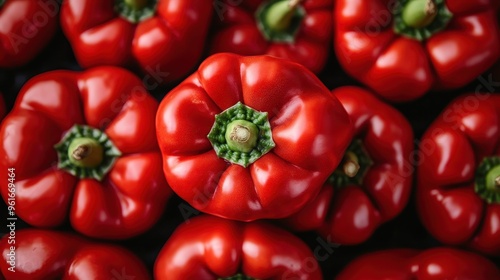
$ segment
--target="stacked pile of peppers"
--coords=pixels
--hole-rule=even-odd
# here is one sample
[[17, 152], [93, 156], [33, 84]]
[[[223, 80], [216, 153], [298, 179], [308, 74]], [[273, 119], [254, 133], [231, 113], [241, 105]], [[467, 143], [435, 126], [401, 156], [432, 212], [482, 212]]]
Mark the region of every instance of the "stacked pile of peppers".
[[500, 279], [500, 0], [212, 0], [0, 0], [0, 175], [1, 211], [7, 213], [0, 239], [0, 279], [312, 279]]

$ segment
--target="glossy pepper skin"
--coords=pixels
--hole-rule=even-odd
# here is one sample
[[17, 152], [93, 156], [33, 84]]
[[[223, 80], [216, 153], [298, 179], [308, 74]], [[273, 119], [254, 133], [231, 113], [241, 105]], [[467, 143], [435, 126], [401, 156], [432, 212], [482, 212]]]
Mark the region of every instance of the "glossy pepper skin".
[[[485, 179], [484, 175], [480, 175], [481, 164], [484, 160], [500, 156], [499, 146], [500, 130], [500, 96], [496, 94], [470, 94], [459, 97], [447, 106], [441, 114], [431, 125], [423, 136], [420, 145], [421, 162], [417, 174], [418, 183], [417, 188], [417, 204], [420, 217], [423, 224], [432, 235], [441, 242], [452, 245], [463, 245], [486, 254], [500, 255], [500, 229], [497, 225], [500, 221], [500, 189], [491, 183], [491, 191], [477, 191], [478, 180]], [[493, 164], [491, 170], [496, 172]], [[493, 184], [495, 178], [490, 178]], [[485, 198], [491, 198], [490, 202]]]
[[[46, 230], [32, 229], [16, 230], [15, 238], [9, 239], [7, 234], [0, 241], [0, 247], [1, 257], [0, 270], [5, 279], [26, 280], [67, 279], [96, 280], [121, 279], [151, 279], [146, 268], [138, 258], [127, 250], [115, 245], [92, 242], [74, 234]], [[10, 257], [14, 251], [14, 268], [11, 268]], [[15, 251], [10, 247], [15, 246]], [[15, 242], [9, 244], [9, 240]]]
[[[198, 210], [211, 214], [231, 219], [247, 221], [264, 218], [282, 218], [298, 210], [318, 193], [323, 183], [338, 164], [352, 135], [352, 125], [341, 104], [310, 71], [298, 64], [268, 56], [243, 57], [235, 54], [216, 54], [205, 60], [197, 71], [168, 94], [161, 103], [157, 115], [157, 135], [164, 162], [164, 173], [172, 189], [181, 197]], [[265, 115], [269, 125], [266, 131], [272, 135], [275, 146], [245, 167], [232, 161], [219, 157], [213, 145], [207, 136], [223, 111], [233, 108], [240, 102]], [[215, 138], [230, 142], [223, 134], [229, 130], [227, 125]], [[252, 148], [250, 155], [258, 149]], [[259, 136], [259, 141], [265, 138]], [[262, 135], [264, 130], [259, 130]]]
[[[1, 195], [8, 205], [13, 191], [15, 195], [15, 213], [30, 225], [38, 227], [56, 227], [69, 220], [74, 228], [81, 233], [95, 238], [118, 239], [129, 238], [148, 230], [158, 219], [171, 192], [163, 176], [161, 156], [156, 140], [154, 122], [158, 103], [144, 88], [140, 80], [131, 73], [120, 68], [108, 66], [95, 68], [84, 72], [62, 71], [47, 72], [31, 79], [21, 89], [13, 109], [6, 117], [0, 129], [0, 167], [9, 171], [1, 174]], [[55, 148], [76, 124], [89, 126], [102, 136], [106, 135], [121, 153], [100, 180], [93, 177], [82, 177], [70, 173], [68, 169], [62, 168], [60, 156]], [[104, 160], [109, 160], [106, 154]]]
[[333, 0], [312, 0], [298, 1], [297, 8], [304, 12], [303, 18], [299, 19], [299, 28], [289, 41], [278, 41], [266, 37], [259, 27], [259, 18], [255, 16], [258, 9], [269, 3], [278, 2], [295, 2], [288, 0], [275, 1], [271, 0], [259, 0], [241, 1], [238, 5], [234, 5], [235, 1], [225, 0], [216, 5], [216, 14], [220, 17], [216, 18], [216, 30], [211, 45], [211, 53], [230, 52], [242, 55], [261, 55], [265, 54], [283, 58], [299, 63], [316, 73], [322, 70], [328, 58], [329, 51], [332, 34], [332, 16]]
[[[430, 1], [434, 6], [439, 2], [444, 4], [452, 15], [450, 20], [445, 16], [437, 14], [436, 18], [444, 21], [441, 25], [442, 30], [432, 31], [432, 36], [421, 41], [396, 33], [394, 28], [396, 17], [390, 11], [402, 11], [405, 5], [403, 0], [392, 1], [370, 0], [341, 0], [336, 2], [334, 19], [334, 46], [337, 57], [346, 72], [371, 88], [385, 99], [395, 102], [409, 101], [420, 97], [430, 90], [455, 89], [464, 86], [489, 68], [500, 57], [500, 43], [498, 25], [493, 6], [496, 1], [491, 0], [487, 1], [435, 0]], [[423, 4], [428, 0], [418, 0]]]
[[[190, 220], [178, 227], [161, 250], [155, 262], [154, 273], [155, 279], [161, 280], [172, 279], [197, 279], [201, 280], [232, 279], [285, 279], [322, 280], [321, 270], [310, 249], [299, 239], [285, 230], [273, 226], [264, 222], [243, 223], [219, 218], [212, 216], [199, 216]], [[244, 278], [229, 278], [238, 274]]]
[[428, 249], [423, 251], [410, 249], [393, 249], [369, 253], [358, 258], [351, 262], [336, 278], [338, 280], [354, 280], [363, 279], [380, 280], [384, 279], [399, 280], [413, 279], [418, 280], [457, 279], [468, 279], [481, 280], [500, 279], [500, 271], [496, 265], [484, 257], [470, 252], [454, 249], [442, 247]]
[[[401, 212], [406, 205], [411, 192], [413, 177], [413, 169], [410, 163], [410, 154], [413, 149], [413, 132], [409, 123], [402, 114], [395, 109], [374, 97], [372, 93], [362, 88], [347, 86], [332, 91], [333, 95], [342, 103], [354, 125], [354, 141], [361, 141], [364, 151], [370, 160], [369, 164], [358, 162], [362, 166], [357, 173], [362, 173], [359, 181], [350, 181], [339, 185], [334, 173], [323, 187], [318, 196], [306, 204], [303, 209], [283, 221], [294, 230], [317, 230], [324, 237], [333, 242], [348, 245], [358, 244], [366, 241], [381, 224], [393, 218]], [[336, 172], [345, 165], [347, 154], [352, 148], [348, 148], [343, 161], [339, 166]]]
[[54, 35], [58, 25], [58, 20], [59, 4], [54, 0], [8, 0], [4, 1], [0, 1], [0, 28], [0, 68], [9, 67], [18, 67], [27, 63], [31, 60], [44, 48]]
[[[164, 84], [178, 79], [188, 74], [190, 70], [194, 68], [201, 56], [213, 9], [211, 1], [199, 0], [160, 0], [156, 1], [130, 0], [117, 1], [111, 0], [66, 0], [63, 4], [61, 10], [61, 24], [64, 32], [71, 44], [78, 62], [84, 68], [102, 65], [127, 66], [127, 67], [138, 66], [153, 79], [149, 84]], [[138, 5], [141, 13], [140, 5], [144, 5], [153, 12], [150, 16], [132, 22], [119, 12], [118, 3], [124, 8], [134, 9], [126, 5]], [[150, 3], [156, 6], [150, 7]]]

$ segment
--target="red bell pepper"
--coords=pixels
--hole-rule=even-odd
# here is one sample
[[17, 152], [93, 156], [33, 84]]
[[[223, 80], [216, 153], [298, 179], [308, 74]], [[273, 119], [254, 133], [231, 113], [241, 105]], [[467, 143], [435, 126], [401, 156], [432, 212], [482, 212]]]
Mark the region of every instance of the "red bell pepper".
[[500, 131], [500, 96], [493, 94], [468, 94], [454, 100], [433, 123], [422, 137], [420, 148], [421, 161], [418, 170], [417, 203], [419, 214], [424, 225], [433, 236], [443, 243], [457, 245], [467, 245], [471, 248], [487, 254], [500, 255], [500, 151], [499, 147]]
[[21, 66], [27, 63], [32, 59], [46, 46], [53, 36], [57, 28], [58, 19], [59, 5], [55, 0], [0, 0], [0, 68], [7, 67], [16, 67]]
[[62, 28], [72, 46], [79, 64], [85, 68], [101, 65], [130, 66], [138, 66], [154, 80], [147, 83], [157, 85], [176, 80], [188, 74], [201, 57], [202, 52], [213, 9], [212, 1], [200, 0], [84, 0], [67, 0], [62, 4], [61, 15], [61, 22]]
[[52, 71], [37, 76], [26, 83], [20, 92], [14, 108], [4, 120], [0, 129], [0, 166], [1, 194], [6, 203], [16, 208], [13, 212], [29, 224], [39, 227], [53, 227], [61, 225], [68, 219], [76, 230], [89, 236], [100, 238], [120, 239], [134, 236], [147, 230], [157, 221], [171, 192], [162, 173], [162, 162], [156, 139], [154, 123], [158, 102], [146, 92], [139, 78], [122, 69], [108, 66], [95, 68], [81, 73], [69, 71]]
[[46, 230], [27, 229], [15, 231], [14, 235], [5, 235], [0, 241], [0, 250], [1, 254], [0, 271], [7, 280], [14, 279], [18, 280], [75, 279], [93, 279], [97, 280], [118, 279], [139, 279], [144, 280], [151, 279], [145, 266], [135, 255], [124, 249], [114, 245], [91, 242], [73, 234]]
[[155, 279], [161, 280], [170, 279], [236, 280], [241, 279], [285, 279], [322, 280], [321, 270], [311, 250], [298, 238], [284, 230], [262, 222], [245, 223], [227, 220], [211, 216], [199, 216], [190, 220], [178, 227], [161, 250], [155, 262], [154, 271]]
[[500, 279], [500, 270], [489, 260], [481, 256], [470, 252], [447, 248], [433, 248], [422, 251], [410, 249], [393, 249], [369, 253], [358, 258], [351, 262], [336, 278], [338, 280], [356, 280], [360, 279], [381, 280], [389, 279], [392, 280], [405, 280], [409, 279], [422, 280], [453, 279], [464, 279], [485, 280]]
[[226, 218], [247, 221], [264, 218], [282, 218], [296, 212], [318, 193], [323, 183], [338, 165], [352, 135], [352, 125], [342, 105], [329, 92], [316, 76], [301, 65], [269, 56], [242, 57], [238, 55], [225, 53], [214, 55], [205, 60], [197, 71], [168, 94], [161, 103], [157, 115], [157, 135], [164, 162], [164, 173], [172, 189], [181, 197], [198, 210]]
[[217, 24], [211, 47], [211, 53], [230, 52], [242, 55], [260, 55], [267, 54], [287, 59], [301, 64], [317, 74], [322, 70], [328, 58], [332, 34], [332, 16], [333, 0], [259, 0], [241, 1], [237, 3], [233, 0], [218, 0], [215, 5], [216, 11], [220, 20]]
[[317, 197], [310, 202], [301, 210], [284, 221], [295, 230], [318, 230], [322, 236], [336, 243], [349, 245], [358, 244], [368, 239], [381, 224], [393, 218], [401, 212], [406, 205], [411, 192], [413, 169], [409, 162], [410, 154], [413, 149], [413, 132], [409, 123], [401, 113], [374, 97], [369, 91], [355, 87], [342, 87], [332, 91], [333, 95], [340, 101], [348, 113], [355, 126], [354, 139], [344, 155], [343, 161], [331, 176]]
[[452, 89], [464, 86], [488, 69], [500, 56], [500, 45], [499, 30], [493, 5], [495, 1], [491, 0], [482, 1], [476, 0], [463, 1], [459, 0], [395, 0], [391, 1], [369, 0], [338, 0], [335, 7], [334, 45], [338, 60], [348, 73], [370, 87], [386, 99], [397, 102], [413, 100], [423, 95], [431, 89]]

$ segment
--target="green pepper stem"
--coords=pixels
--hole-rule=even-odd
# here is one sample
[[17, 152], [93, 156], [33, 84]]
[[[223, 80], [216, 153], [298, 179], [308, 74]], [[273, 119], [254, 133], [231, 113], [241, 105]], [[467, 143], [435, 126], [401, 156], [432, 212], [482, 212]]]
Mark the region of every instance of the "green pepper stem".
[[69, 146], [68, 151], [68, 156], [70, 161], [74, 164], [81, 167], [90, 167], [88, 168], [99, 166], [103, 159], [103, 148], [99, 142], [91, 138], [75, 138]]
[[287, 30], [290, 28], [292, 19], [295, 14], [298, 7], [301, 1], [302, 0], [283, 0], [285, 1], [280, 1], [273, 4], [269, 7], [265, 16], [265, 20], [268, 27], [275, 32], [282, 32]]
[[358, 157], [354, 152], [350, 151], [346, 151], [345, 156], [344, 154], [342, 169], [346, 176], [350, 178], [354, 178], [356, 176], [360, 169], [359, 161]]
[[256, 145], [258, 139], [259, 131], [257, 126], [251, 122], [244, 120], [234, 120], [227, 125], [225, 137], [226, 141], [229, 146], [233, 151], [244, 152], [246, 153], [251, 151]]
[[476, 172], [475, 181], [475, 192], [488, 203], [500, 203], [500, 156], [493, 156], [484, 158], [477, 168]]
[[355, 161], [347, 160], [343, 165], [343, 171], [347, 177], [348, 176], [350, 178], [354, 178], [357, 174], [360, 168], [359, 164]]
[[373, 163], [368, 153], [365, 149], [362, 140], [358, 138], [355, 138], [345, 152], [341, 162], [337, 168], [329, 178], [328, 183], [339, 189], [353, 184], [356, 185], [362, 185], [364, 177], [366, 173], [372, 165]]
[[222, 158], [233, 164], [237, 164], [246, 167], [254, 162], [274, 148], [275, 144], [272, 138], [272, 132], [267, 112], [259, 112], [239, 102], [215, 116], [215, 121], [207, 137], [212, 145], [218, 157]]
[[486, 173], [486, 188], [490, 190], [500, 190], [500, 165], [497, 165], [493, 167]]
[[403, 9], [402, 18], [405, 23], [409, 26], [416, 28], [423, 28], [429, 25], [433, 22], [436, 17], [438, 13], [437, 7], [434, 0], [412, 0], [407, 3]]
[[124, 1], [127, 5], [135, 10], [140, 10], [147, 6], [148, 0], [124, 0]]
[[72, 158], [75, 160], [81, 161], [82, 160], [88, 156], [91, 150], [91, 147], [88, 145], [79, 145], [72, 153]]

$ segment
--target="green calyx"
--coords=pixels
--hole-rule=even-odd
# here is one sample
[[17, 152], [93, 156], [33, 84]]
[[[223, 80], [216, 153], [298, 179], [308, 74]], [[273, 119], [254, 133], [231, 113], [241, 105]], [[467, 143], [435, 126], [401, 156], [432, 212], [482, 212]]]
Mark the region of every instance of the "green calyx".
[[0, 8], [5, 4], [6, 0], [0, 0]]
[[366, 151], [361, 140], [362, 139], [354, 139], [350, 145], [347, 149], [341, 162], [337, 168], [329, 178], [327, 182], [337, 188], [341, 188], [351, 184], [360, 185], [363, 183], [364, 176], [370, 167], [373, 163], [373, 162]]
[[475, 192], [488, 203], [500, 203], [500, 157], [496, 156], [486, 158], [481, 162], [476, 171], [475, 184]]
[[158, 0], [115, 0], [115, 11], [123, 18], [130, 22], [135, 24], [152, 17], [156, 12], [156, 8]]
[[431, 37], [436, 33], [444, 29], [447, 25], [453, 16], [446, 6], [445, 0], [400, 0], [401, 8], [397, 9], [393, 12], [394, 16], [394, 31], [397, 33], [410, 38], [421, 41], [425, 40]]
[[272, 131], [268, 120], [267, 113], [257, 111], [239, 102], [238, 103], [215, 116], [215, 122], [207, 137], [210, 141], [218, 157], [223, 158], [232, 163], [246, 167], [257, 160], [276, 146], [272, 138]]
[[64, 136], [60, 142], [54, 146], [58, 156], [58, 168], [64, 170], [73, 175], [81, 179], [88, 178], [92, 178], [101, 181], [113, 166], [117, 158], [121, 156], [121, 152], [117, 149], [109, 138], [101, 131], [85, 125], [74, 125]]
[[235, 275], [230, 277], [222, 278], [218, 278], [218, 280], [259, 280], [255, 278], [254, 278], [241, 274], [237, 274]]
[[277, 42], [284, 42], [291, 43], [295, 41], [295, 37], [299, 30], [303, 19], [306, 13], [304, 8], [299, 5], [302, 0], [271, 0], [263, 3], [257, 10], [255, 15], [258, 27], [262, 34], [268, 41]]

